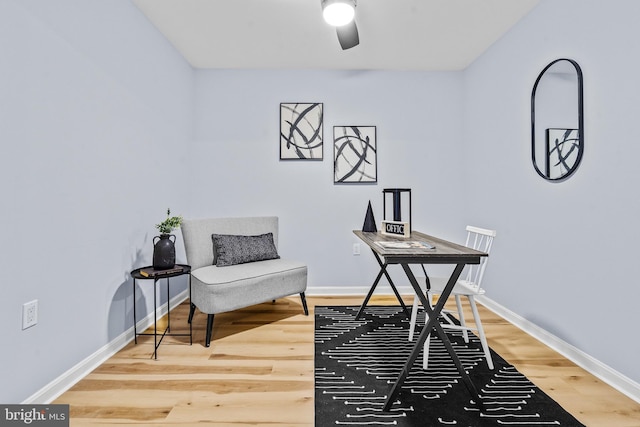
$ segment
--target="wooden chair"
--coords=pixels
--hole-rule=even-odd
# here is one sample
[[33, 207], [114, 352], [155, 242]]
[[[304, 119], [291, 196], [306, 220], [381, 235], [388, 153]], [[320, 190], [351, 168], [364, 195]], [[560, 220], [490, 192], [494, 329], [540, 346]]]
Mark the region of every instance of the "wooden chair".
[[[476, 265], [468, 265], [466, 272], [460, 276], [465, 278], [458, 280], [451, 294], [455, 297], [459, 325], [454, 322], [449, 315], [450, 312], [443, 310], [442, 314], [445, 321], [442, 325], [444, 329], [454, 329], [462, 331], [465, 342], [468, 342], [468, 330], [475, 330], [481, 342], [487, 363], [490, 369], [494, 368], [490, 352], [475, 301], [475, 297], [485, 293], [481, 286], [482, 281], [489, 257], [482, 257], [481, 263]], [[466, 226], [467, 236], [465, 246], [488, 253], [491, 249], [497, 231], [471, 226]], [[429, 277], [423, 267], [426, 277], [417, 277], [418, 282], [424, 285], [428, 301], [431, 303], [432, 296], [441, 293], [449, 278], [439, 277]], [[475, 328], [470, 327], [466, 324], [462, 308], [461, 299], [464, 295], [468, 299], [474, 318]], [[409, 340], [412, 341], [415, 329], [417, 315], [420, 304], [419, 298], [415, 295], [411, 315], [409, 335]], [[430, 335], [425, 342], [424, 351], [423, 367], [427, 369], [429, 351]]]

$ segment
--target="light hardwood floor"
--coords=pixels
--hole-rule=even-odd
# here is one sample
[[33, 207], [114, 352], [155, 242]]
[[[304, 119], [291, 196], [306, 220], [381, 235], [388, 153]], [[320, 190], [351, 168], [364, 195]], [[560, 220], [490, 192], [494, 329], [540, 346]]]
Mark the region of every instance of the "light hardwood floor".
[[[194, 319], [194, 344], [190, 347], [188, 337], [166, 337], [159, 349], [158, 360], [153, 360], [153, 337], [140, 337], [137, 345], [131, 343], [53, 402], [70, 404], [71, 426], [126, 425], [189, 426], [199, 424], [218, 426], [270, 426], [289, 427], [314, 426], [313, 336], [313, 309], [315, 305], [359, 305], [364, 297], [308, 297], [310, 316], [303, 316], [299, 298], [291, 297], [216, 316], [211, 348], [203, 347], [206, 315], [197, 313]], [[483, 307], [479, 307], [490, 346], [588, 427], [640, 427], [640, 404], [620, 393]], [[185, 302], [171, 311], [172, 332], [187, 332], [188, 304]], [[394, 297], [374, 296], [372, 304], [398, 304]]]

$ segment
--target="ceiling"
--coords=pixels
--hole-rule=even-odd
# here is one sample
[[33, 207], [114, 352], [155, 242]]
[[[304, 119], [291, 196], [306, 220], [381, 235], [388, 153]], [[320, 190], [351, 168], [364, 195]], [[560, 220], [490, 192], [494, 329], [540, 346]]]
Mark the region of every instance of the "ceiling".
[[357, 0], [356, 19], [360, 37], [360, 45], [344, 51], [340, 48], [335, 29], [323, 21], [320, 0], [132, 0], [158, 29], [195, 68], [250, 68], [422, 70], [460, 70], [466, 68], [492, 44], [535, 7], [539, 0]]

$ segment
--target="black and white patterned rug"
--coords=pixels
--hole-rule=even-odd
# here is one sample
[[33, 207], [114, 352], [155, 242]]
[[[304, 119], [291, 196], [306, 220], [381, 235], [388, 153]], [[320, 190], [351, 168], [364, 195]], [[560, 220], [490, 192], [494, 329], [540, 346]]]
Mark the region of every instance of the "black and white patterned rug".
[[[428, 370], [422, 369], [422, 351], [388, 413], [381, 410], [387, 396], [415, 343], [408, 341], [408, 319], [399, 306], [368, 306], [359, 320], [354, 320], [359, 307], [341, 306], [315, 306], [315, 426], [360, 426], [364, 425], [419, 426], [562, 426], [584, 426], [497, 354], [492, 352], [495, 370], [488, 369], [478, 338], [472, 335], [466, 344], [460, 331], [446, 331], [461, 361], [478, 391], [486, 410], [481, 413], [474, 403], [441, 341], [432, 337]], [[424, 312], [420, 313], [417, 329], [424, 324]]]

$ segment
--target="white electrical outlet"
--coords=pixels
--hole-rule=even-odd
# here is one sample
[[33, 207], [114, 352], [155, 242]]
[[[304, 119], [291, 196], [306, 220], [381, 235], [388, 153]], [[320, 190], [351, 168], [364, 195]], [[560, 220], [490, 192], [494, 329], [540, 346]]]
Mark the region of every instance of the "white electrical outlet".
[[23, 330], [33, 326], [37, 324], [38, 320], [38, 300], [34, 300], [23, 304], [23, 317], [22, 328]]
[[354, 243], [353, 246], [353, 255], [360, 255], [360, 244], [358, 243]]

